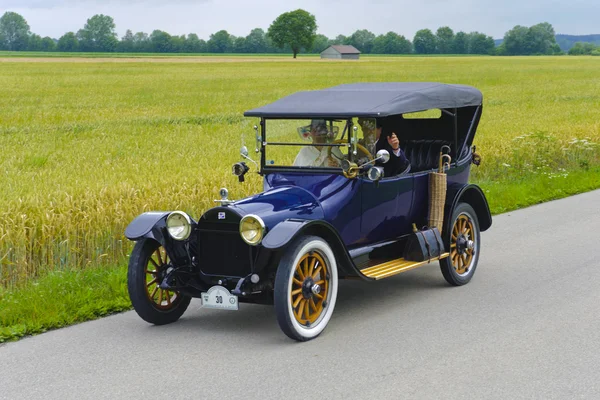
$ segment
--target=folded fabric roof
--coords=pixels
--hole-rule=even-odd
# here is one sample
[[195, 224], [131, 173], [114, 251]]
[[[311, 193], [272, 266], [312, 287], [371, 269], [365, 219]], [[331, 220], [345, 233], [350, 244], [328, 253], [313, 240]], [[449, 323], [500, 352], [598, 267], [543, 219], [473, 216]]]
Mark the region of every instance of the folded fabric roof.
[[298, 92], [261, 107], [246, 111], [243, 116], [256, 117], [289, 118], [302, 118], [325, 117], [337, 118], [358, 117], [382, 117], [431, 109], [446, 109], [482, 105], [482, 93], [476, 88], [465, 85], [424, 82], [378, 82], [376, 83], [364, 83], [344, 84], [321, 90]]

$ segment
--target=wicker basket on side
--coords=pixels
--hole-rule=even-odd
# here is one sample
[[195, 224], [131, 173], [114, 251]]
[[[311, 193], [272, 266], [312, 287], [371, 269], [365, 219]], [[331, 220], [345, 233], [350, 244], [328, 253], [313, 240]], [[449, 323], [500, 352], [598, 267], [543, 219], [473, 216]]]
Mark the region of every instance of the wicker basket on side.
[[[447, 176], [443, 168], [450, 165], [450, 156], [440, 154], [440, 159], [438, 172], [431, 172], [429, 175], [429, 210], [428, 225], [430, 228], [437, 227], [441, 233], [443, 229], [444, 213], [444, 209], [446, 197], [447, 185]], [[447, 159], [446, 163], [443, 159]]]

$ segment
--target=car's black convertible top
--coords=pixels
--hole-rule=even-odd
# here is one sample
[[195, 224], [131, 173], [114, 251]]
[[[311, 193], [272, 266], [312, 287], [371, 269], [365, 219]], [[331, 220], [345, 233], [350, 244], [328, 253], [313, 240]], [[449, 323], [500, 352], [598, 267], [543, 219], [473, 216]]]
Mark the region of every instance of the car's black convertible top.
[[434, 109], [449, 109], [473, 106], [478, 106], [482, 104], [482, 93], [476, 88], [465, 85], [424, 82], [379, 82], [375, 83], [366, 83], [344, 84], [321, 90], [297, 92], [265, 106], [244, 112], [244, 116], [255, 117], [280, 118], [312, 118], [321, 116], [334, 118], [365, 117], [375, 118]]

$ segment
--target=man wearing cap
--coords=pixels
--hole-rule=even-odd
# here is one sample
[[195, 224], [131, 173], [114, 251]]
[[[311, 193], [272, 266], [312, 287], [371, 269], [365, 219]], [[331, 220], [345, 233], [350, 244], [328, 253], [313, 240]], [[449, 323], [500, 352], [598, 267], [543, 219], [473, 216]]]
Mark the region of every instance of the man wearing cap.
[[[338, 147], [324, 146], [305, 146], [299, 152], [294, 161], [294, 166], [331, 167], [339, 167], [342, 159], [343, 155]], [[339, 128], [335, 126], [328, 128], [325, 120], [312, 120], [309, 126], [297, 128], [302, 139], [306, 140], [311, 137], [314, 144], [321, 144], [332, 143], [335, 139]], [[331, 148], [331, 154], [328, 152]]]

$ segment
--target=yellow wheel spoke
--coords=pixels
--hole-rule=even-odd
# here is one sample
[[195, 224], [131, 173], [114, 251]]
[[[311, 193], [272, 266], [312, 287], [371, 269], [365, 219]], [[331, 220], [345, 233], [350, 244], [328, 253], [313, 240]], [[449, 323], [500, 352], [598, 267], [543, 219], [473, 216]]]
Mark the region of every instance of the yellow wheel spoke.
[[162, 304], [163, 296], [163, 290], [160, 290], [159, 293], [159, 299], [158, 304], [160, 305]]
[[303, 283], [303, 282], [299, 280], [294, 277], [293, 278], [293, 283], [298, 285], [302, 285]]
[[309, 301], [310, 307], [313, 309], [315, 313], [318, 312], [316, 305], [313, 300], [312, 297]]
[[150, 296], [151, 299], [154, 300], [156, 294], [159, 288], [157, 287], [159, 286], [156, 286], [153, 291], [151, 295]]
[[155, 278], [153, 279], [149, 282], [147, 283], [147, 287], [149, 287], [153, 284], [157, 282], [157, 279]]
[[322, 300], [324, 299], [324, 296], [320, 294], [316, 294], [315, 292], [314, 296]]
[[298, 310], [298, 317], [302, 319], [303, 312], [305, 303], [306, 303], [306, 299], [302, 298], [302, 300], [300, 302]]
[[451, 243], [450, 248], [455, 248], [456, 247], [456, 243]]
[[303, 273], [305, 277], [308, 277], [309, 275], [309, 270], [308, 257], [304, 259], [303, 266]]
[[319, 265], [312, 275], [312, 277], [314, 280], [319, 273], [320, 273], [323, 268], [323, 266], [321, 265]]
[[308, 271], [308, 275], [314, 277], [313, 273], [311, 272], [313, 271], [318, 260], [316, 259], [318, 258], [313, 258], [312, 260]]
[[325, 284], [325, 280], [320, 280], [313, 283], [317, 285], [321, 285]]
[[162, 258], [161, 259], [160, 249], [156, 249], [155, 254], [157, 255], [158, 261], [160, 265], [163, 265]]
[[310, 318], [309, 301], [305, 301], [305, 311], [306, 319], [310, 319]]
[[302, 288], [298, 288], [300, 289], [293, 290], [291, 293], [292, 296], [294, 296], [302, 292], [303, 289]]
[[302, 295], [298, 295], [296, 299], [292, 305], [293, 308], [295, 309], [303, 298], [303, 296]]
[[153, 270], [146, 270], [147, 275], [148, 274], [154, 275], [158, 272], [156, 270], [152, 271]]
[[166, 297], [167, 303], [169, 306], [171, 303], [171, 297], [169, 292], [167, 289], [166, 293]]

